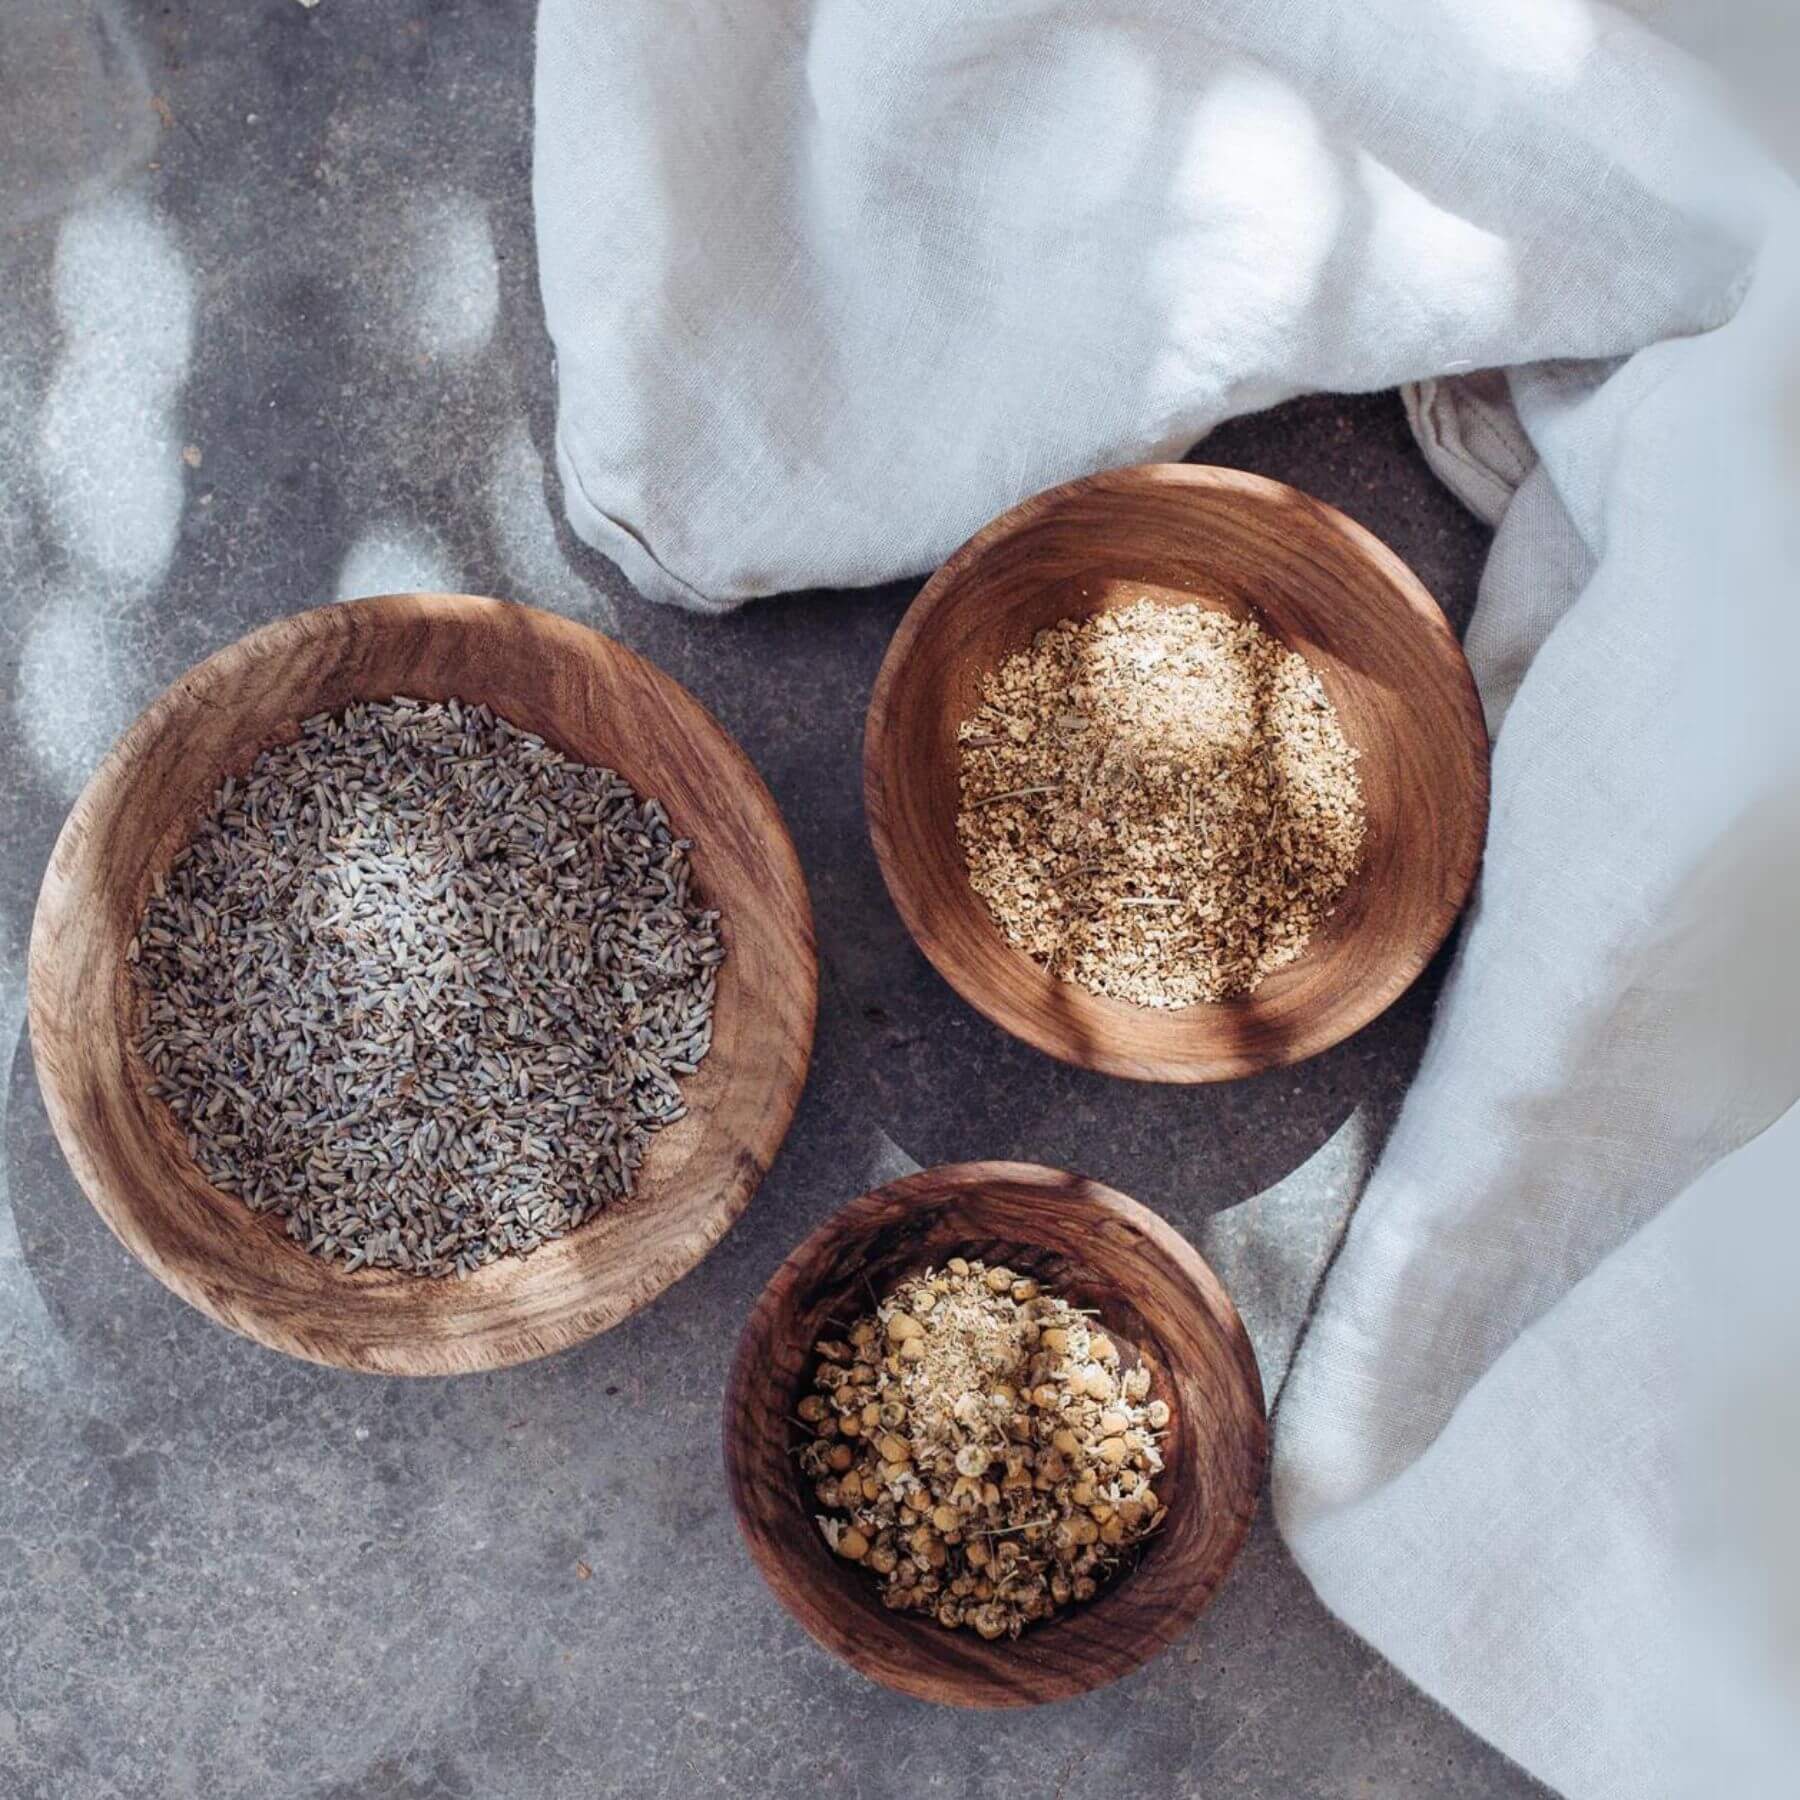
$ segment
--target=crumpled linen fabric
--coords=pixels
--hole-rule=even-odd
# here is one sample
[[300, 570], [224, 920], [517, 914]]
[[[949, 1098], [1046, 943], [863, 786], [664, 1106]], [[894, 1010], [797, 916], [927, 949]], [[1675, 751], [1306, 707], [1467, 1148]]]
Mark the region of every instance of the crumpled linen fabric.
[[1219, 420], [1307, 390], [1406, 387], [1409, 420], [1433, 466], [1497, 532], [1467, 644], [1496, 744], [1487, 860], [1419, 1075], [1320, 1296], [1277, 1413], [1275, 1499], [1282, 1530], [1323, 1599], [1405, 1672], [1549, 1784], [1582, 1800], [1638, 1800], [1685, 1791], [1680, 1383], [1699, 1181], [1800, 1093], [1800, 1033], [1735, 1031], [1735, 1001], [1768, 1010], [1784, 919], [1800, 909], [1788, 795], [1800, 765], [1776, 642], [1791, 643], [1796, 309], [1800, 205], [1790, 184], [1728, 125], [1706, 72], [1640, 21], [1584, 0], [1037, 0], [885, 8], [857, 0], [541, 0], [534, 175], [543, 297], [558, 364], [558, 463], [571, 525], [653, 597], [713, 611], [780, 589], [868, 584], [925, 570], [1017, 498], [1095, 468], [1183, 454]]
[[558, 461], [572, 524], [653, 597], [714, 609], [799, 585], [858, 585], [926, 569], [1014, 499], [1096, 467], [1182, 453], [1219, 419], [1310, 389], [1373, 389], [1465, 370], [1545, 359], [1614, 357], [1725, 318], [1745, 248], [1691, 193], [1703, 116], [1685, 97], [1686, 58], [1627, 20], [1566, 0], [1139, 0], [1100, 12], [1075, 0], [916, 4], [902, 17], [867, 0], [544, 0], [537, 40], [535, 193], [542, 289], [559, 371]]

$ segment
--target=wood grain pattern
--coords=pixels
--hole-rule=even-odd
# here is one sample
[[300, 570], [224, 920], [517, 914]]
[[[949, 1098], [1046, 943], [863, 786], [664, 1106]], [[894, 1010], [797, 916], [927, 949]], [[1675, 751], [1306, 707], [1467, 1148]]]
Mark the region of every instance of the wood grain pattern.
[[[964, 998], [1001, 1027], [1061, 1060], [1122, 1076], [1169, 1083], [1232, 1079], [1314, 1055], [1361, 1028], [1399, 997], [1430, 961], [1464, 904], [1479, 865], [1488, 808], [1488, 743], [1479, 700], [1459, 644], [1429, 592], [1391, 551], [1345, 516], [1276, 481], [1235, 471], [1191, 465], [1149, 465], [1096, 475], [1037, 495], [990, 524], [952, 557], [920, 593], [893, 639], [874, 690], [865, 737], [864, 801], [876, 854], [899, 913], [926, 956]], [[1245, 999], [1166, 1012], [1132, 1006], [1055, 979], [1005, 940], [969, 883], [959, 840], [957, 726], [978, 701], [980, 678], [1053, 622], [1127, 604], [1143, 595], [1169, 603], [1199, 600], [1257, 620], [1314, 666], [1359, 757], [1369, 825], [1363, 867], [1306, 953]]]
[[[187, 673], [144, 713], [92, 778], [60, 834], [39, 897], [30, 952], [28, 1007], [38, 1073], [52, 1123], [78, 1180], [113, 1231], [168, 1287], [213, 1318], [271, 1347], [327, 1364], [388, 1373], [435, 1374], [499, 1367], [563, 1348], [617, 1323], [691, 1268], [740, 1215], [783, 1139], [806, 1075], [817, 1003], [811, 910], [797, 858], [774, 801], [739, 748], [690, 694], [639, 657], [594, 631], [535, 609], [472, 596], [403, 593], [313, 610], [256, 631]], [[634, 1201], [525, 1258], [503, 1258], [459, 1283], [370, 1270], [349, 1273], [294, 1246], [277, 1221], [212, 1188], [192, 1162], [173, 1116], [151, 1096], [134, 1041], [137, 996], [123, 957], [154, 875], [172, 861], [227, 773], [243, 773], [263, 747], [293, 737], [304, 716], [395, 693], [483, 702], [576, 758], [617, 768], [644, 794], [662, 800], [678, 833], [692, 838], [695, 889], [721, 908], [728, 955], [719, 977], [713, 1051], [683, 1089], [690, 1115], [653, 1141]]]
[[[936, 1167], [860, 1196], [802, 1244], [777, 1271], [744, 1327], [727, 1388], [722, 1441], [730, 1492], [749, 1551], [776, 1596], [816, 1641], [873, 1680], [919, 1698], [968, 1707], [1017, 1707], [1071, 1697], [1113, 1681], [1173, 1644], [1203, 1610], [1238, 1552], [1255, 1509], [1268, 1450], [1264, 1406], [1256, 1363], [1239, 1316], [1215, 1276], [1184, 1238], [1139, 1203], [1079, 1176], [1028, 1164], [989, 1162]], [[873, 1578], [829, 1552], [813, 1518], [818, 1509], [790, 1454], [803, 1435], [790, 1421], [811, 1371], [813, 1347], [907, 1274], [958, 1253], [1026, 1270], [1080, 1305], [1094, 1307], [1128, 1359], [1141, 1355], [1174, 1415], [1164, 1446], [1168, 1469], [1155, 1483], [1170, 1512], [1136, 1564], [1090, 1603], [998, 1643], [883, 1607]]]

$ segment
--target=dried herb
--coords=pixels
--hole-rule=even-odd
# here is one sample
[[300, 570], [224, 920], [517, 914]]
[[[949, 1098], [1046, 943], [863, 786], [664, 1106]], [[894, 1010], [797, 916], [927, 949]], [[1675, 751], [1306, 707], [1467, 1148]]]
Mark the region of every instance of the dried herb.
[[956, 1258], [901, 1283], [841, 1339], [820, 1341], [812, 1391], [798, 1403], [798, 1418], [814, 1436], [800, 1451], [800, 1469], [815, 1485], [821, 1531], [834, 1550], [879, 1578], [889, 1608], [930, 1614], [946, 1628], [969, 1627], [988, 1639], [1011, 1636], [1067, 1605], [1090, 1599], [1165, 1515], [1152, 1481], [1164, 1468], [1157, 1437], [1170, 1416], [1143, 1366], [1130, 1367], [1092, 1317], [1011, 1270]]
[[1169, 1009], [1242, 995], [1301, 954], [1358, 867], [1366, 824], [1354, 756], [1316, 673], [1257, 624], [1199, 604], [1167, 605], [1144, 599], [1121, 609], [1057, 623], [984, 679], [980, 706], [961, 726], [961, 838], [972, 884], [1007, 937], [1061, 978], [1128, 1002]]
[[684, 1116], [678, 1083], [709, 1053], [717, 969], [725, 955], [717, 917], [691, 893], [687, 851], [657, 801], [643, 799], [615, 772], [578, 763], [481, 706], [400, 698], [307, 719], [294, 741], [264, 751], [242, 781], [229, 779], [148, 904], [129, 956], [145, 1001], [139, 1046], [202, 1171], [220, 1188], [284, 1219], [290, 1237], [318, 1256], [423, 1275], [463, 1275], [501, 1255], [526, 1253], [629, 1194], [652, 1135]]

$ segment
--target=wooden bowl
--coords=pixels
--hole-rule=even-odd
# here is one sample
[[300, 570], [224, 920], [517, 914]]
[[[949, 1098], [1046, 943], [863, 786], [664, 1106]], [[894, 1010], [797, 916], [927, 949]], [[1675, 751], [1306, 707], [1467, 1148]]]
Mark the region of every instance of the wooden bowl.
[[[499, 1367], [567, 1347], [617, 1323], [694, 1266], [742, 1212], [783, 1138], [805, 1078], [815, 1017], [816, 968], [809, 902], [797, 858], [773, 800], [740, 749], [689, 693], [642, 659], [594, 631], [535, 609], [466, 595], [399, 594], [325, 607], [277, 622], [220, 651], [175, 683], [133, 724], [79, 797], [57, 841], [39, 897], [30, 949], [29, 1012], [37, 1068], [50, 1119], [77, 1178], [116, 1236], [173, 1291], [215, 1319], [273, 1348], [331, 1365], [394, 1374], [436, 1374]], [[171, 863], [227, 773], [243, 773], [261, 749], [294, 736], [304, 716], [394, 694], [480, 701], [576, 758], [617, 768], [692, 840], [695, 889], [721, 908], [729, 955], [719, 971], [713, 1050], [683, 1089], [689, 1116], [654, 1139], [633, 1201], [524, 1258], [504, 1257], [463, 1280], [429, 1280], [386, 1269], [348, 1272], [295, 1246], [279, 1221], [212, 1187], [194, 1165], [173, 1114], [150, 1094], [135, 1039], [138, 999], [123, 956], [155, 875]]]
[[[1479, 863], [1487, 815], [1488, 747], [1481, 707], [1461, 648], [1432, 596], [1391, 551], [1344, 515], [1276, 481], [1231, 470], [1189, 465], [1150, 465], [1104, 473], [1038, 494], [988, 525], [950, 558], [920, 593], [893, 639], [874, 690], [865, 737], [864, 796], [873, 845], [896, 907], [920, 948], [962, 997], [1005, 1030], [1061, 1060], [1116, 1075], [1172, 1083], [1231, 1079], [1312, 1056], [1360, 1029], [1393, 1002], [1425, 968], [1464, 905]], [[969, 883], [956, 825], [959, 804], [957, 726], [978, 704], [980, 679], [1052, 623], [1148, 598], [1168, 603], [1200, 602], [1255, 619], [1314, 666], [1359, 757], [1368, 826], [1362, 868], [1304, 954], [1244, 999], [1171, 1011], [1134, 1006], [1057, 979], [1006, 940]]]
[[[723, 1420], [724, 1453], [732, 1501], [750, 1552], [776, 1596], [816, 1641], [876, 1682], [922, 1699], [972, 1707], [1019, 1706], [1072, 1697], [1128, 1674], [1174, 1642], [1205, 1608], [1243, 1542], [1257, 1502], [1268, 1446], [1258, 1365], [1238, 1314], [1214, 1274], [1184, 1238], [1135, 1200], [1078, 1176], [1029, 1164], [985, 1162], [934, 1167], [855, 1199], [796, 1249], [773, 1277], [745, 1325], [729, 1380]], [[907, 1275], [957, 1253], [1029, 1272], [1081, 1306], [1094, 1307], [1129, 1363], [1141, 1355], [1173, 1416], [1163, 1446], [1168, 1471], [1155, 1482], [1170, 1511], [1136, 1563], [1090, 1601], [996, 1643], [883, 1607], [874, 1578], [830, 1552], [814, 1519], [818, 1507], [790, 1452], [805, 1436], [792, 1420], [813, 1368], [815, 1343], [871, 1309], [871, 1299]]]

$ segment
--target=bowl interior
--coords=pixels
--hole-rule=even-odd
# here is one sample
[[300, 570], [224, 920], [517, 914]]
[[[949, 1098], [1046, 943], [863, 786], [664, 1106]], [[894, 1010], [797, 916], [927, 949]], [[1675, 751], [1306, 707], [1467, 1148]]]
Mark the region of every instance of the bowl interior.
[[[1084, 1692], [1128, 1672], [1175, 1640], [1201, 1612], [1236, 1553], [1255, 1507], [1267, 1447], [1260, 1380], [1241, 1322], [1219, 1284], [1186, 1241], [1134, 1201], [1078, 1177], [1029, 1165], [992, 1163], [932, 1169], [861, 1197], [799, 1248], [773, 1279], [746, 1327], [732, 1375], [724, 1424], [728, 1473], [745, 1540], [777, 1595], [815, 1639], [877, 1681], [917, 1696], [971, 1707], [1031, 1704]], [[837, 1333], [904, 1276], [956, 1254], [1007, 1263], [1097, 1311], [1129, 1361], [1142, 1360], [1172, 1413], [1157, 1490], [1170, 1512], [1135, 1563], [1092, 1600], [997, 1644], [883, 1607], [873, 1579], [830, 1552], [816, 1526], [818, 1506], [791, 1453], [805, 1436], [793, 1423], [795, 1404], [807, 1389], [817, 1340]]]
[[[1200, 1081], [1233, 1077], [1314, 1054], [1373, 1019], [1418, 976], [1449, 930], [1475, 876], [1486, 819], [1487, 741], [1479, 703], [1462, 651], [1436, 603], [1393, 553], [1342, 515], [1281, 484], [1237, 472], [1186, 465], [1155, 465], [1096, 476], [1038, 496], [993, 523], [955, 555], [923, 590], [892, 642], [870, 710], [864, 792], [878, 856], [898, 909], [928, 957], [968, 1001], [1014, 1034], [1070, 1062], [1149, 1080]], [[959, 804], [957, 727], [979, 702], [981, 679], [1048, 625], [1143, 599], [1169, 604], [1198, 602], [1256, 620], [1315, 668], [1357, 755], [1368, 823], [1362, 867], [1305, 954], [1244, 999], [1165, 1012], [1111, 1000], [1054, 978], [1007, 942], [968, 883], [956, 825]]]
[[[333, 1364], [401, 1374], [501, 1366], [564, 1346], [618, 1321], [691, 1267], [740, 1213], [787, 1129], [809, 1058], [816, 986], [810, 912], [798, 863], [773, 800], [730, 737], [678, 684], [600, 634], [532, 609], [464, 596], [402, 595], [354, 602], [288, 618], [229, 647], [173, 685], [130, 730], [76, 804], [47, 872], [32, 943], [31, 1006], [34, 1048], [51, 1117], [77, 1176], [115, 1233], [173, 1289], [216, 1318], [274, 1347]], [[182, 848], [221, 782], [315, 713], [394, 694], [481, 702], [580, 760], [612, 766], [666, 807], [676, 831], [691, 838], [695, 889], [721, 911], [728, 956], [719, 973], [713, 1051], [682, 1088], [689, 1115], [653, 1140], [633, 1201], [524, 1258], [503, 1258], [463, 1280], [427, 1280], [388, 1270], [345, 1271], [298, 1248], [274, 1215], [257, 1215], [199, 1174], [172, 1114], [151, 1096], [135, 1040], [140, 1001], [123, 956], [154, 878]]]

